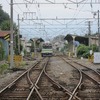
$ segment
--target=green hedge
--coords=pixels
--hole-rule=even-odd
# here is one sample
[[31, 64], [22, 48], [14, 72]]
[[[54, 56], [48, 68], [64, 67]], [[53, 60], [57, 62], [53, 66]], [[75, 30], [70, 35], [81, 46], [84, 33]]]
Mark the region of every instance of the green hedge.
[[90, 57], [90, 50], [93, 50], [93, 52], [97, 52], [98, 51], [98, 47], [96, 45], [92, 45], [89, 47], [90, 46], [86, 46], [82, 44], [78, 46], [80, 47], [77, 48], [77, 56], [80, 57], [88, 58], [89, 55]]

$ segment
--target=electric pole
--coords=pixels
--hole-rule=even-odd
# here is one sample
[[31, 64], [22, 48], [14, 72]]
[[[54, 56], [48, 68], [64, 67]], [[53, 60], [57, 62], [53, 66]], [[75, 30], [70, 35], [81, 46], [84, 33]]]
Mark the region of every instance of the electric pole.
[[36, 39], [34, 37], [33, 42], [34, 40], [34, 59], [36, 59]]
[[100, 53], [100, 29], [99, 18], [99, 9], [98, 12], [98, 41], [99, 51]]
[[20, 29], [19, 18], [19, 13], [18, 15], [18, 52], [20, 55], [20, 37], [19, 36], [20, 32], [19, 27]]
[[11, 6], [10, 10], [11, 10], [10, 14], [11, 13], [10, 26], [10, 69], [12, 69], [14, 65], [13, 58], [13, 52], [14, 54], [13, 49], [13, 0], [11, 0], [10, 8]]
[[88, 21], [88, 26], [89, 34], [88, 32], [89, 38], [89, 48], [91, 44], [91, 21]]

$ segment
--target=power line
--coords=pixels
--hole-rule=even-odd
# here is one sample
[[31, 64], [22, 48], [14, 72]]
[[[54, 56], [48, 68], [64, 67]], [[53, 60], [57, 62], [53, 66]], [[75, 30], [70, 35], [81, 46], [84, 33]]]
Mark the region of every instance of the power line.
[[[22, 13], [23, 11], [18, 4], [17, 6], [20, 10]], [[17, 2], [14, 0], [15, 4]]]
[[[85, 20], [83, 19], [88, 20], [93, 20], [95, 18], [91, 18], [87, 17], [89, 18], [56, 18], [58, 19], [54, 18], [41, 18], [29, 19], [23, 19], [25, 20]], [[18, 19], [21, 20], [22, 20], [22, 19]]]
[[9, 5], [11, 4], [7, 1], [9, 0], [6, 0]]
[[[60, 2], [52, 3], [40, 2], [36, 3], [38, 2], [32, 3], [30, 2], [26, 3], [22, 3], [18, 2], [20, 3], [14, 3], [14, 5], [18, 5], [18, 4], [22, 5], [27, 4], [32, 4], [39, 5], [37, 4], [42, 5], [57, 5], [70, 4], [75, 4], [76, 6], [77, 3], [64, 2], [62, 2], [58, 3]], [[100, 4], [100, 2], [92, 2], [92, 4]], [[90, 4], [90, 2], [85, 3], [81, 2], [81, 3], [78, 4]]]

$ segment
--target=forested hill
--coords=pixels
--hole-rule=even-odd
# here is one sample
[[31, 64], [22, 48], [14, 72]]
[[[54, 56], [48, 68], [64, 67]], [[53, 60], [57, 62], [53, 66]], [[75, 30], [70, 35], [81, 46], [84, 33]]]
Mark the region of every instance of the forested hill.
[[3, 10], [1, 4], [0, 7], [0, 25], [1, 27], [1, 23], [6, 20], [9, 20], [9, 15]]

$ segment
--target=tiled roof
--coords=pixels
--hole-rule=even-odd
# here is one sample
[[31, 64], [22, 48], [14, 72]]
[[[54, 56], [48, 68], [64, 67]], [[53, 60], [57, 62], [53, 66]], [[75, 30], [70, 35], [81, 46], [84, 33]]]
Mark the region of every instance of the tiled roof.
[[0, 38], [6, 36], [4, 35], [10, 34], [10, 31], [0, 31]]

